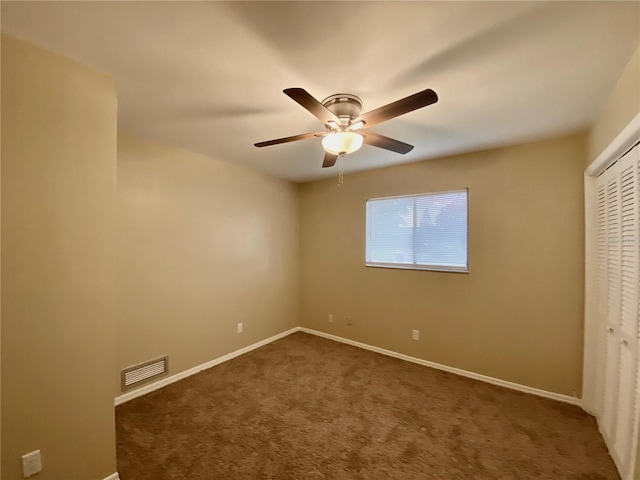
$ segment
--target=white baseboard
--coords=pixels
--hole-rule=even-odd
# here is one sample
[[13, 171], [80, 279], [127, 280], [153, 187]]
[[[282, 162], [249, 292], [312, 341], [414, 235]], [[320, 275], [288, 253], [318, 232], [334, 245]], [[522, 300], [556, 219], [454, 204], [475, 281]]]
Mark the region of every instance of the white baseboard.
[[[139, 397], [224, 362], [239, 356], [294, 333], [300, 331], [368, 350], [421, 365], [507, 388], [582, 407], [582, 401], [578, 398], [539, 389], [448, 366], [410, 356], [330, 334], [303, 327], [296, 327], [256, 343], [187, 370], [160, 380], [114, 398], [116, 406]], [[104, 480], [119, 480], [116, 475]]]
[[526, 393], [531, 394], [574, 405], [581, 407], [581, 400], [578, 398], [539, 389], [503, 380], [456, 368], [421, 359], [348, 339], [303, 327], [300, 327], [300, 331], [336, 341], [382, 354], [414, 363], [470, 378], [492, 384]]
[[111, 475], [110, 475], [103, 480], [120, 480], [119, 474], [117, 472]]
[[[162, 379], [129, 392], [120, 395], [115, 398], [115, 405], [117, 406], [126, 402], [193, 375], [202, 371], [251, 351], [285, 337], [300, 330], [300, 326], [291, 329], [223, 356], [179, 373]], [[108, 480], [112, 480], [110, 476]], [[115, 480], [119, 477], [114, 477]]]

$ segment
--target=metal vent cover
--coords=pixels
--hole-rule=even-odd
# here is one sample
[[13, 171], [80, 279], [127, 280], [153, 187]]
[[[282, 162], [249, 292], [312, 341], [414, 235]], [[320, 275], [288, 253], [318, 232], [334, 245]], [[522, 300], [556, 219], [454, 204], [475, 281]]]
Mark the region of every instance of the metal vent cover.
[[168, 355], [166, 355], [161, 357], [132, 366], [126, 368], [121, 371], [121, 390], [124, 391], [133, 388], [139, 384], [148, 380], [164, 375], [168, 374]]

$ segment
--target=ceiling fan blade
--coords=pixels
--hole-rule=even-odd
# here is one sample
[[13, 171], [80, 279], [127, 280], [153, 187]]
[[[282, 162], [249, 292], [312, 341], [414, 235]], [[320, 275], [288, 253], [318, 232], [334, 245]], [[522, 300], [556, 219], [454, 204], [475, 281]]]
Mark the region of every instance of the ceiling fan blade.
[[414, 146], [388, 137], [369, 131], [358, 131], [364, 138], [364, 143], [381, 148], [402, 154], [406, 154], [414, 148]]
[[334, 166], [338, 157], [338, 155], [333, 154], [326, 152], [322, 166], [322, 168], [325, 168]]
[[311, 113], [317, 118], [325, 124], [331, 121], [337, 124], [341, 124], [339, 118], [324, 106], [304, 89], [300, 88], [291, 88], [283, 90], [283, 92]]
[[427, 89], [422, 91], [363, 114], [356, 118], [351, 124], [354, 124], [360, 121], [364, 122], [367, 128], [399, 116], [424, 107], [437, 102], [438, 100], [437, 94], [432, 89]]
[[326, 132], [317, 132], [315, 133], [308, 133], [287, 137], [272, 140], [256, 143], [253, 145], [257, 147], [262, 147], [291, 142], [301, 140], [317, 137], [324, 136], [326, 135]]

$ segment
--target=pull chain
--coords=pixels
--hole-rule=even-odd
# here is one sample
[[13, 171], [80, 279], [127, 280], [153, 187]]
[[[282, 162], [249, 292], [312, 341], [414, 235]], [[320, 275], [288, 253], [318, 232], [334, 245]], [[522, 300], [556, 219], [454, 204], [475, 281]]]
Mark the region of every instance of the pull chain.
[[339, 157], [338, 161], [339, 171], [338, 186], [341, 188], [344, 182], [344, 177], [343, 160], [344, 156], [342, 153]]

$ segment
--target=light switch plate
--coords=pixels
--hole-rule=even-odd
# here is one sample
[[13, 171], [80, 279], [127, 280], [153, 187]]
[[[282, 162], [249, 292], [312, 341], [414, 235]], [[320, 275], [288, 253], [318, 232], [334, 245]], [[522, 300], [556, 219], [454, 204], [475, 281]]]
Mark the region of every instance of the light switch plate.
[[26, 478], [41, 472], [42, 468], [40, 450], [36, 450], [22, 456], [23, 476]]

